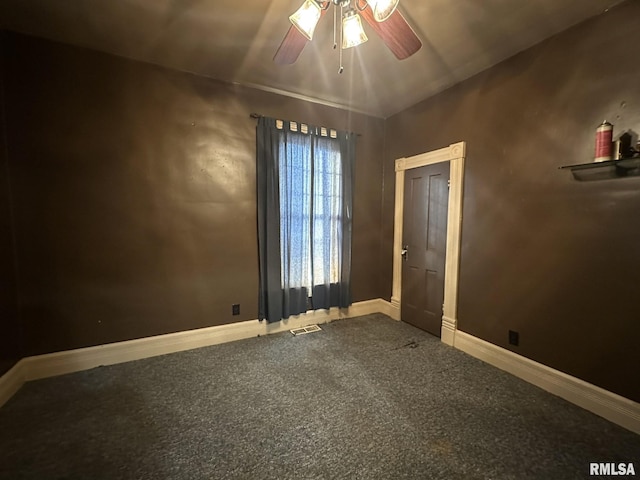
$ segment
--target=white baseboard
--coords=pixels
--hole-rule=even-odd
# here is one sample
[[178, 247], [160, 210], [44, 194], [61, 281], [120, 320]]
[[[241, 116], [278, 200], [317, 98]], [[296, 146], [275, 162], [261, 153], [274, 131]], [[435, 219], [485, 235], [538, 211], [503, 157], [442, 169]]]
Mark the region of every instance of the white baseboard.
[[539, 363], [466, 333], [458, 330], [455, 335], [455, 347], [483, 361], [508, 372], [528, 382], [619, 425], [635, 433], [640, 434], [640, 404], [569, 375]]
[[386, 315], [395, 320], [399, 321], [401, 320], [400, 313], [400, 305], [396, 303], [387, 301], [382, 299], [378, 299], [379, 305], [378, 303], [379, 308], [378, 312]]
[[25, 382], [24, 358], [10, 369], [10, 370], [0, 377], [0, 407], [6, 403], [22, 386]]
[[381, 312], [387, 307], [381, 298], [355, 303], [347, 309], [337, 309], [310, 311], [283, 321], [269, 324], [265, 321], [253, 320], [126, 341], [40, 355], [24, 358], [8, 372], [0, 378], [0, 407], [27, 381], [81, 371], [101, 366], [110, 365], [193, 349], [269, 334], [282, 332], [312, 324], [322, 324], [335, 320]]
[[[85, 370], [105, 365], [109, 365], [259, 336], [282, 332], [312, 324], [323, 324], [334, 320], [378, 313], [382, 313], [399, 321], [400, 307], [381, 298], [355, 303], [347, 309], [337, 309], [312, 311], [283, 321], [270, 324], [254, 320], [187, 331], [24, 358], [0, 378], [0, 407], [14, 395], [26, 381]], [[521, 356], [461, 331], [445, 329], [450, 342], [444, 341], [471, 355], [527, 381], [630, 430], [640, 435], [640, 404]]]

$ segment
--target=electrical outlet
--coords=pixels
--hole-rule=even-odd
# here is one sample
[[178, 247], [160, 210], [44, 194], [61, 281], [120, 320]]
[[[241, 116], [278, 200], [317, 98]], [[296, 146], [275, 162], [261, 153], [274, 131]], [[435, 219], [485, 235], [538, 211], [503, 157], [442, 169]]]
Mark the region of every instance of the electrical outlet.
[[509, 344], [516, 346], [520, 345], [519, 344], [519, 334], [517, 331], [509, 330]]
[[232, 315], [239, 315], [240, 313], [240, 304], [233, 304], [232, 307]]

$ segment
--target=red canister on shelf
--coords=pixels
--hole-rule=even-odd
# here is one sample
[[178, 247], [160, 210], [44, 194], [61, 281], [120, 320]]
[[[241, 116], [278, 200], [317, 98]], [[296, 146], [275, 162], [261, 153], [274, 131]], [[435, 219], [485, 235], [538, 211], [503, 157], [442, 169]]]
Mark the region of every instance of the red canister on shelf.
[[594, 161], [598, 162], [610, 160], [612, 159], [612, 153], [613, 147], [612, 143], [613, 137], [613, 125], [605, 120], [597, 129], [596, 134], [595, 157]]

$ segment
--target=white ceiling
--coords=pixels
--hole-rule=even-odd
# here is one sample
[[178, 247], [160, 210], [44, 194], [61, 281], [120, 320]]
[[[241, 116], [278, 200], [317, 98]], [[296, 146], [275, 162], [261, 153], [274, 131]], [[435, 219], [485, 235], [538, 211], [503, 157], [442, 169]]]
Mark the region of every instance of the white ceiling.
[[307, 45], [294, 65], [282, 66], [274, 64], [272, 58], [289, 26], [288, 16], [302, 4], [300, 0], [0, 0], [0, 27], [237, 83], [289, 94], [382, 117], [387, 117], [487, 68], [581, 21], [604, 12], [622, 0], [400, 0], [400, 10], [423, 43], [422, 50], [406, 60], [398, 61], [372, 30], [365, 25], [370, 42], [344, 52], [344, 74], [338, 74], [338, 53], [333, 48], [332, 13], [325, 15], [318, 26], [313, 41]]

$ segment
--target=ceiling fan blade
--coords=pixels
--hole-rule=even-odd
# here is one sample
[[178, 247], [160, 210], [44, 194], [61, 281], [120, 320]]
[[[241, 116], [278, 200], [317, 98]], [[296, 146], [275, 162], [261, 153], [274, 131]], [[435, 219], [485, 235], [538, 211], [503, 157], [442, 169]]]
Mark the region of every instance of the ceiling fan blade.
[[390, 17], [383, 22], [377, 22], [374, 17], [372, 8], [368, 4], [361, 14], [367, 22], [380, 37], [387, 46], [398, 59], [406, 59], [418, 51], [423, 44], [397, 8]]
[[[291, 25], [272, 60], [277, 64], [282, 65], [286, 65], [295, 63], [304, 48], [309, 41], [294, 25]], [[319, 21], [320, 21], [326, 12], [326, 9], [322, 9]]]
[[295, 63], [308, 41], [307, 39], [295, 26], [291, 25], [276, 53], [273, 60], [276, 64], [283, 65], [291, 64]]

